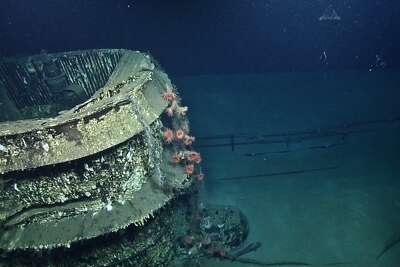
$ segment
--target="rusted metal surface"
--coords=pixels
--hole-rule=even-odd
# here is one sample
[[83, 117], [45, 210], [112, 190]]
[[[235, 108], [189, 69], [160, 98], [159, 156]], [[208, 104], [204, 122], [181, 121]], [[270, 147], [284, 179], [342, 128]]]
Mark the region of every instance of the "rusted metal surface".
[[[191, 185], [190, 174], [186, 173], [180, 164], [171, 163], [170, 157], [176, 148], [170, 144], [166, 147], [163, 141], [163, 123], [160, 118], [165, 108], [171, 104], [162, 96], [166, 89], [171, 91], [173, 87], [167, 75], [146, 54], [125, 50], [99, 50], [55, 54], [50, 56], [61, 68], [70, 83], [77, 83], [91, 96], [84, 102], [51, 118], [40, 118], [0, 123], [0, 251], [49, 249], [62, 246], [67, 248], [73, 242], [92, 238], [122, 229], [131, 224], [140, 226], [179, 192]], [[46, 100], [46, 94], [36, 88], [31, 101], [21, 100], [18, 105], [41, 103]], [[31, 74], [41, 76], [38, 63], [33, 67], [19, 58], [13, 63], [9, 59], [6, 64], [24, 65]], [[14, 77], [19, 75], [24, 85], [24, 76], [20, 70], [6, 78], [8, 85], [22, 86]], [[105, 68], [97, 66], [98, 62], [110, 62], [110, 54], [118, 55], [116, 66], [104, 63]], [[180, 116], [179, 121], [188, 127], [187, 119]], [[14, 97], [18, 98], [18, 89], [7, 89], [15, 93]], [[179, 149], [184, 149], [184, 144], [177, 143]], [[103, 85], [95, 91], [99, 84]]]
[[[131, 104], [131, 99], [135, 99], [146, 121], [150, 124], [160, 115], [167, 103], [161, 99], [161, 92], [165, 86], [171, 86], [167, 77], [154, 70], [154, 66], [145, 55], [134, 52], [127, 52], [123, 57], [123, 61], [117, 69], [127, 69], [131, 71], [118, 76], [114, 75], [109, 81], [106, 86], [97, 91], [88, 101], [54, 118], [48, 119], [25, 120], [21, 121], [0, 123], [0, 143], [4, 148], [0, 153], [0, 173], [32, 168], [69, 161], [96, 153], [109, 148], [126, 140], [143, 130], [132, 111]], [[149, 84], [152, 92], [145, 92], [144, 87]], [[150, 101], [144, 96], [150, 94], [154, 97]], [[135, 68], [135, 64], [139, 61], [141, 65]], [[133, 68], [129, 68], [129, 63], [133, 64]], [[153, 96], [158, 94], [158, 98]]]

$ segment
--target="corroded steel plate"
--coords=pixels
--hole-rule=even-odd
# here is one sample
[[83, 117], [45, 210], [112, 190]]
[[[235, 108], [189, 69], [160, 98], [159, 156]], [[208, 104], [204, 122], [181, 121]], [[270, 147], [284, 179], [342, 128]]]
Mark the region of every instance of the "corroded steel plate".
[[[62, 246], [67, 247], [75, 241], [88, 239], [124, 228], [131, 224], [140, 226], [158, 210], [174, 197], [175, 193], [188, 187], [191, 183], [181, 165], [171, 163], [170, 158], [176, 148], [164, 145], [162, 130], [164, 126], [160, 118], [164, 110], [169, 104], [161, 94], [168, 88], [173, 88], [170, 79], [147, 54], [125, 50], [92, 50], [55, 54], [51, 57], [61, 66], [69, 82], [80, 83], [87, 92], [94, 91], [88, 100], [54, 117], [0, 123], [0, 250], [10, 251], [18, 249], [48, 249]], [[0, 66], [0, 78], [4, 87], [8, 80], [1, 71], [5, 66], [16, 70], [22, 85], [42, 76], [40, 67], [33, 67], [24, 60], [19, 59]], [[116, 58], [113, 53], [119, 54], [113, 70], [110, 64], [101, 65], [108, 60], [103, 57]], [[104, 81], [105, 83], [96, 91], [92, 88]], [[106, 69], [110, 74], [106, 79]], [[35, 84], [40, 84], [40, 78]]]

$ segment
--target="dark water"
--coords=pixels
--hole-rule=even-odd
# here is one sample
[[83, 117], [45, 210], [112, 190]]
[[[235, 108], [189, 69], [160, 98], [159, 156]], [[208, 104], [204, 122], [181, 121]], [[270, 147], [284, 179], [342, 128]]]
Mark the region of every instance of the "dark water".
[[[66, 1], [42, 1], [4, 0], [0, 2], [0, 57], [35, 54], [44, 49], [50, 52], [97, 48], [124, 48], [149, 52], [160, 62], [180, 90], [183, 100], [190, 108], [189, 116], [193, 131], [197, 137], [197, 148], [202, 154], [206, 178], [201, 187], [201, 198], [204, 204], [234, 205], [243, 210], [249, 220], [251, 231], [247, 242], [261, 242], [262, 246], [250, 256], [254, 259], [266, 262], [305, 262], [321, 266], [332, 263], [340, 263], [344, 266], [400, 266], [400, 105], [400, 5], [397, 1], [347, 0], [330, 1], [320, 0], [236, 0], [170, 1], [166, 0]], [[203, 266], [249, 266], [225, 262], [209, 262]]]
[[[32, 2], [21, 0], [5, 0], [1, 2], [0, 17], [0, 55], [31, 54], [44, 49], [54, 52], [90, 48], [126, 48], [150, 52], [171, 74], [181, 75], [188, 74], [243, 73], [289, 71], [319, 71], [327, 69], [368, 69], [377, 64], [377, 56], [391, 69], [399, 66], [400, 58], [398, 50], [400, 39], [398, 33], [400, 6], [395, 0], [370, 0], [322, 1], [301, 0], [297, 1], [283, 0], [236, 0], [228, 1], [196, 0], [192, 1], [130, 0], [102, 1], [61, 1], [43, 0]], [[325, 15], [331, 15], [331, 10], [335, 11], [341, 20], [319, 20]]]

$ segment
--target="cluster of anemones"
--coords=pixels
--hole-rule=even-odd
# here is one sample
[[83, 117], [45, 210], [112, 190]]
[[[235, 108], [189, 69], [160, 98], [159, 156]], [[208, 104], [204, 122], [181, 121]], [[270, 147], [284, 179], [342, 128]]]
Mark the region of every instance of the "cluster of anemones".
[[192, 145], [195, 140], [195, 137], [191, 136], [190, 136], [187, 134], [181, 129], [174, 131], [173, 130], [169, 128], [165, 128], [163, 132], [163, 137], [165, 142], [169, 144], [175, 141], [179, 142], [183, 142], [184, 144], [188, 146]]
[[[200, 164], [201, 160], [202, 160], [201, 157], [200, 153], [193, 151], [186, 150], [188, 151], [184, 151], [174, 152], [171, 156], [171, 161], [176, 164], [183, 163], [185, 163], [185, 167], [184, 172], [191, 176], [194, 172], [195, 164]], [[199, 181], [204, 177], [201, 172], [196, 175], [196, 179], [197, 177]], [[203, 176], [199, 177], [197, 176], [200, 174]]]
[[168, 115], [166, 116], [173, 117], [175, 113], [177, 116], [181, 118], [185, 116], [188, 110], [188, 106], [180, 106], [180, 100], [176, 93], [174, 93], [172, 89], [170, 87], [166, 87], [168, 88], [162, 93], [162, 97], [167, 101], [169, 102], [169, 106], [165, 109], [165, 113]]
[[[200, 153], [185, 148], [181, 150], [172, 153], [171, 158], [171, 162], [175, 164], [184, 164], [184, 172], [188, 175], [193, 175], [195, 172], [195, 166], [201, 163], [202, 159]], [[182, 144], [186, 144], [184, 137], [180, 139], [176, 137], [176, 133], [175, 133], [170, 129], [166, 129], [164, 132], [164, 140], [169, 143], [181, 140]], [[199, 171], [195, 174], [195, 178], [199, 181], [203, 180], [204, 176], [199, 167]], [[192, 144], [194, 138], [190, 137], [190, 144]]]
[[163, 132], [163, 138], [166, 144], [174, 144], [174, 147], [177, 148], [178, 152], [174, 152], [171, 156], [171, 162], [175, 164], [184, 164], [184, 172], [188, 175], [195, 175], [195, 178], [200, 181], [204, 179], [204, 174], [201, 172], [200, 167], [195, 168], [201, 161], [201, 157], [199, 153], [191, 150], [190, 148], [195, 140], [195, 137], [188, 135], [189, 129], [187, 118], [185, 117], [188, 110], [187, 106], [180, 106], [180, 100], [176, 93], [168, 86], [162, 94], [163, 99], [169, 102], [168, 106], [165, 110], [166, 115], [172, 118], [173, 129], [165, 128]]

